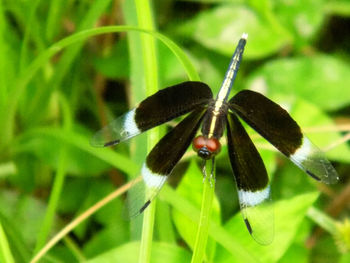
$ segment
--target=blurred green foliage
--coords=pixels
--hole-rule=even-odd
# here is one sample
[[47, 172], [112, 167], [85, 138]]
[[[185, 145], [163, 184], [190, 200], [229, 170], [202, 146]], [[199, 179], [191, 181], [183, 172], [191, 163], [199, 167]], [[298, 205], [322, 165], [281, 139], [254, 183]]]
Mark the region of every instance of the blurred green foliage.
[[[176, 54], [161, 42], [157, 41], [158, 72], [160, 88], [193, 78], [196, 74], [213, 89], [214, 93], [218, 91], [231, 56], [238, 40], [243, 32], [248, 32], [249, 36], [241, 68], [232, 92], [247, 88], [262, 92], [289, 110], [311, 139], [324, 150], [340, 174], [341, 181], [335, 186], [318, 185], [277, 153], [263, 140], [250, 132], [259, 148], [272, 181], [275, 204], [275, 241], [271, 246], [263, 247], [256, 244], [245, 229], [239, 212], [232, 173], [224, 147], [218, 158], [216, 191], [211, 222], [217, 231], [209, 230], [210, 237], [206, 252], [207, 262], [243, 262], [243, 257], [254, 262], [349, 262], [348, 223], [340, 224], [349, 217], [350, 183], [349, 172], [350, 152], [346, 137], [349, 131], [350, 97], [350, 2], [345, 0], [308, 0], [302, 1], [280, 0], [189, 0], [185, 1], [153, 0], [153, 20], [159, 32], [176, 42], [198, 72], [191, 72], [189, 64], [181, 64], [182, 55]], [[140, 32], [124, 29], [124, 33], [99, 35], [87, 38], [79, 38], [78, 31], [109, 25], [136, 25], [135, 1], [88, 0], [78, 1], [70, 0], [34, 1], [0, 0], [0, 262], [28, 262], [49, 239], [70, 221], [137, 174], [146, 155], [146, 138], [143, 136], [113, 149], [94, 149], [89, 144], [89, 139], [95, 131], [145, 98], [143, 67], [139, 62], [143, 55], [138, 46]], [[122, 215], [124, 198], [117, 198], [85, 220], [65, 239], [50, 250], [40, 262], [77, 262], [85, 259], [89, 262], [137, 262], [141, 219], [125, 221]], [[201, 204], [202, 179], [194, 154], [190, 150], [172, 176], [175, 182], [178, 176], [185, 174], [176, 191], [164, 191], [164, 196], [158, 204], [155, 223], [155, 233], [151, 262], [189, 262], [197, 227], [192, 218]]]

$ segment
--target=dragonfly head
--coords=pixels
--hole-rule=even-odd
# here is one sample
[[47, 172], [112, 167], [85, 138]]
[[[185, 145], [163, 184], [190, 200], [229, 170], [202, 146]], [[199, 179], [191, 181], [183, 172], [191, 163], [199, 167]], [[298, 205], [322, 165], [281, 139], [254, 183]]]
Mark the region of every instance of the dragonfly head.
[[201, 135], [194, 139], [192, 144], [193, 146], [194, 151], [196, 151], [199, 157], [206, 160], [211, 158], [220, 152], [221, 148], [221, 145], [219, 141], [215, 138], [208, 138]]

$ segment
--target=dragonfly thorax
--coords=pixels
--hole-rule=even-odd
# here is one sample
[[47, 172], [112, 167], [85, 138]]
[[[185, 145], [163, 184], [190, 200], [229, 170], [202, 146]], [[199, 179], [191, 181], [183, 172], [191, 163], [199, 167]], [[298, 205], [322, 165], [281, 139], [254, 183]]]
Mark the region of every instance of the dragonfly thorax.
[[205, 160], [210, 159], [215, 155], [219, 153], [221, 149], [221, 146], [220, 141], [212, 137], [208, 138], [202, 135], [200, 135], [194, 139], [192, 145], [193, 145], [193, 149], [197, 152], [198, 156]]

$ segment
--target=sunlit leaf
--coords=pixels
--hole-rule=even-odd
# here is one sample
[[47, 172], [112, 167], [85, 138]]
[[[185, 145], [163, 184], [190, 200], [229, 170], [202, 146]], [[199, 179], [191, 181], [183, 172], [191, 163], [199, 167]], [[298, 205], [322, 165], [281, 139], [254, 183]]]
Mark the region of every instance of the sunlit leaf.
[[322, 10], [325, 0], [313, 0], [297, 1], [279, 0], [274, 2], [275, 10], [275, 14], [282, 23], [288, 28], [290, 32], [294, 32], [297, 38], [303, 38], [308, 39], [314, 35], [319, 29], [322, 25], [323, 19], [325, 18], [325, 14]]
[[325, 110], [334, 110], [349, 104], [350, 98], [350, 92], [348, 92], [348, 83], [350, 83], [350, 67], [340, 59], [325, 55], [314, 55], [316, 56], [279, 59], [269, 62], [252, 74], [247, 83], [247, 88], [265, 92], [270, 95], [282, 93], [292, 96], [304, 98]]
[[[254, 256], [264, 262], [277, 262], [289, 247], [298, 228], [308, 209], [316, 199], [318, 197], [318, 193], [307, 193], [288, 199], [279, 201], [275, 203], [275, 238], [271, 245], [267, 246], [262, 246], [256, 243], [250, 236], [239, 213], [235, 216], [226, 224], [225, 229], [240, 240], [243, 246]], [[232, 256], [221, 247], [218, 247], [215, 262], [226, 262]], [[240, 260], [232, 258], [232, 262], [240, 262]]]
[[[187, 171], [178, 187], [176, 188], [177, 193], [189, 200], [200, 210], [203, 191], [203, 176], [200, 170], [195, 161], [192, 161]], [[196, 224], [182, 213], [176, 210], [173, 211], [174, 222], [177, 229], [181, 236], [192, 249], [195, 243], [196, 233], [198, 229], [198, 225]], [[217, 199], [214, 199], [213, 207], [212, 212], [212, 219], [216, 222], [220, 222], [219, 205]], [[207, 248], [207, 255], [210, 259], [215, 251], [215, 243], [212, 239], [208, 239]]]
[[232, 55], [238, 40], [244, 31], [249, 34], [249, 39], [244, 56], [246, 58], [255, 58], [267, 56], [277, 51], [289, 42], [285, 35], [278, 32], [261, 16], [258, 15], [254, 10], [242, 5], [222, 5], [202, 12], [196, 17], [188, 23], [183, 25], [181, 29], [187, 33], [191, 32], [194, 39], [206, 47], [217, 51], [228, 56]]
[[[170, 244], [165, 243], [153, 242], [152, 247], [152, 256], [151, 263], [162, 263], [167, 262], [167, 263], [190, 262], [191, 257], [189, 252], [183, 248]], [[113, 262], [134, 263], [138, 261], [139, 251], [139, 242], [134, 242], [132, 243], [127, 243], [121, 246], [107, 252], [85, 262], [88, 263], [98, 263]]]

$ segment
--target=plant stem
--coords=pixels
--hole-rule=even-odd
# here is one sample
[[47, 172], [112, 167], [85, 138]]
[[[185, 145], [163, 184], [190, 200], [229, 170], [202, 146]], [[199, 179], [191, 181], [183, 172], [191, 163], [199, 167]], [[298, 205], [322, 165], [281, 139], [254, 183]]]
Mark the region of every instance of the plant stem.
[[[240, 243], [238, 239], [230, 234], [223, 226], [221, 226], [214, 221], [211, 221], [209, 228], [209, 235], [218, 243], [228, 251], [235, 257], [241, 259], [241, 262], [252, 263], [259, 262], [257, 258], [246, 250], [246, 248]], [[200, 211], [192, 204], [185, 198], [179, 194], [169, 186], [165, 185], [162, 190], [160, 194], [162, 199], [171, 205], [175, 209], [183, 213], [187, 216], [194, 222], [198, 222], [200, 215]]]
[[[146, 95], [154, 94], [158, 89], [158, 77], [157, 72], [158, 72], [155, 41], [153, 37], [146, 35], [141, 35], [141, 43], [143, 58], [145, 84], [146, 88]], [[151, 256], [152, 243], [155, 214], [155, 202], [153, 201], [144, 213], [144, 217], [142, 231], [139, 260], [140, 263], [146, 262], [150, 262]], [[135, 0], [136, 9], [137, 13], [138, 25], [142, 28], [154, 30], [153, 18], [150, 3], [149, 1], [139, 0]], [[155, 145], [159, 137], [159, 133], [158, 129], [153, 129], [148, 135], [147, 142], [148, 152]]]
[[336, 221], [327, 215], [325, 213], [314, 207], [310, 207], [307, 213], [307, 216], [313, 221], [321, 227], [328, 232], [333, 235], [337, 232], [336, 225]]
[[[38, 233], [36, 245], [34, 251], [35, 255], [44, 244], [49, 234], [54, 221], [55, 214], [60, 198], [65, 179], [66, 173], [67, 152], [67, 148], [64, 144], [60, 149], [59, 156], [59, 161], [57, 171], [55, 176], [53, 185], [44, 219], [41, 227]], [[63, 131], [69, 131], [73, 124], [72, 118], [72, 114], [69, 107], [67, 102], [63, 95], [58, 98], [60, 98], [63, 120]]]
[[11, 251], [6, 235], [0, 221], [0, 258], [1, 262], [13, 263], [15, 262], [12, 254]]
[[[215, 166], [214, 161], [208, 160], [205, 168], [206, 170], [206, 174], [210, 174], [211, 176], [206, 176], [204, 182], [203, 195], [201, 209], [196, 239], [195, 242], [193, 254], [191, 262], [194, 263], [202, 263], [205, 255], [207, 241], [208, 239], [209, 225], [211, 216], [211, 212], [215, 190], [214, 192], [215, 186]], [[213, 174], [211, 174], [212, 170]]]

